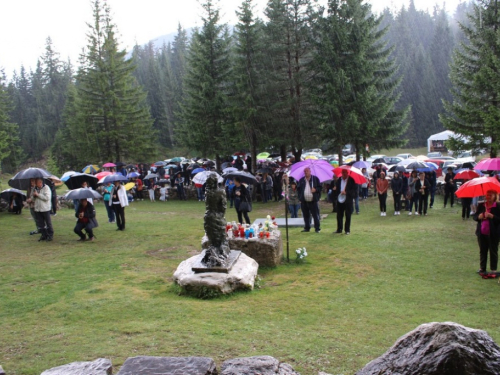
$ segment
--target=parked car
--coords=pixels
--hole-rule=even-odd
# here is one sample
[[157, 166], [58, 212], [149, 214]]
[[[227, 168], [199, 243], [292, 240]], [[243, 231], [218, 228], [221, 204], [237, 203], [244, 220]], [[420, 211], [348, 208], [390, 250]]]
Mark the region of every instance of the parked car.
[[377, 159], [386, 157], [386, 155], [380, 154], [376, 155], [373, 155], [368, 158], [367, 157], [367, 161], [369, 161], [373, 163], [373, 161]]
[[456, 161], [458, 163], [474, 162], [476, 161], [476, 157], [473, 155], [471, 151], [467, 151], [461, 153], [457, 156]]
[[398, 157], [402, 159], [410, 159], [415, 158], [412, 154], [408, 153], [402, 153], [404, 154], [399, 154], [395, 156]]
[[350, 144], [346, 144], [343, 149], [342, 152], [342, 153], [344, 156], [355, 153], [355, 148], [354, 146]]
[[427, 154], [427, 157], [430, 159], [436, 159], [441, 157], [442, 155], [442, 153], [440, 152], [431, 152]]
[[435, 171], [436, 173], [436, 177], [440, 178], [443, 174], [443, 168], [445, 161], [437, 159], [426, 159], [425, 162], [431, 162], [437, 164], [439, 168]]
[[397, 164], [403, 160], [404, 159], [402, 159], [398, 157], [386, 157], [388, 156], [382, 158], [378, 158], [372, 161], [373, 164], [378, 164], [383, 163], [388, 165], [390, 165], [388, 166]]

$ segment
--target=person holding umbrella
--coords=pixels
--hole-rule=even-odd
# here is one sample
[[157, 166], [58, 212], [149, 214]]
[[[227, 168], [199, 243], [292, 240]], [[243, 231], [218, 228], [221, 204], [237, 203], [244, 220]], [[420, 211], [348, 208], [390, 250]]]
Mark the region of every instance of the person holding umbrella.
[[8, 212], [11, 212], [15, 214], [20, 214], [22, 213], [23, 203], [23, 199], [21, 194], [14, 192], [13, 191], [10, 195], [8, 210]]
[[477, 223], [476, 232], [480, 253], [480, 268], [478, 272], [480, 274], [486, 273], [486, 268], [488, 257], [488, 251], [490, 255], [490, 268], [491, 272], [497, 272], [498, 254], [498, 247], [500, 232], [500, 208], [497, 204], [498, 198], [498, 193], [494, 190], [488, 190], [486, 193], [486, 199], [484, 203], [479, 204], [476, 212], [473, 216], [473, 218]]
[[54, 231], [52, 226], [50, 213], [51, 209], [51, 191], [49, 187], [43, 183], [43, 178], [36, 178], [36, 185], [33, 193], [35, 215], [37, 219], [37, 226], [42, 234], [38, 241], [44, 240], [51, 241], [53, 240]]
[[178, 172], [174, 182], [177, 187], [177, 191], [179, 200], [187, 200], [184, 190], [184, 179], [181, 172]]
[[234, 196], [234, 206], [238, 216], [238, 222], [243, 225], [243, 216], [245, 219], [246, 224], [251, 224], [250, 219], [248, 215], [248, 211], [241, 208], [241, 202], [251, 203], [251, 198], [249, 192], [245, 186], [241, 182], [241, 178], [238, 176], [234, 178], [233, 198]]
[[401, 203], [401, 198], [403, 191], [403, 182], [399, 175], [399, 171], [396, 171], [392, 180], [391, 181], [391, 188], [393, 193], [394, 207], [394, 215], [400, 215]]
[[97, 227], [98, 225], [96, 218], [96, 212], [93, 204], [89, 202], [87, 198], [81, 199], [80, 200], [78, 211], [75, 215], [77, 218], [77, 222], [73, 231], [81, 238], [77, 241], [85, 241], [86, 237], [83, 231], [84, 228], [88, 236], [88, 241], [94, 241], [95, 237], [93, 233], [93, 228]]
[[420, 171], [419, 178], [415, 184], [415, 189], [419, 196], [419, 215], [423, 215], [426, 216], [427, 214], [428, 200], [430, 192], [430, 184], [429, 180], [425, 178], [425, 173]]
[[114, 186], [109, 203], [112, 206], [115, 213], [117, 226], [117, 230], [121, 230], [121, 231], [125, 230], [125, 207], [129, 205], [126, 191], [125, 187], [120, 183], [122, 182], [118, 180], [114, 182]]
[[108, 222], [111, 223], [115, 223], [115, 214], [113, 208], [110, 204], [111, 195], [113, 191], [113, 185], [109, 181], [104, 188], [103, 200], [105, 205], [108, 217]]
[[456, 185], [454, 179], [454, 175], [453, 170], [451, 167], [447, 167], [447, 172], [445, 176], [445, 191], [444, 204], [444, 208], [446, 208], [448, 197], [450, 197], [450, 203], [451, 207], [453, 207], [454, 201], [454, 194], [456, 189]]
[[309, 167], [304, 168], [304, 176], [299, 180], [298, 187], [298, 193], [304, 220], [304, 228], [301, 232], [309, 232], [311, 223], [311, 215], [314, 223], [316, 233], [321, 233], [320, 225], [319, 208], [318, 203], [320, 199], [322, 186], [318, 177], [312, 175]]
[[[350, 234], [351, 215], [353, 211], [353, 201], [357, 193], [358, 186], [356, 184], [353, 178], [349, 176], [349, 171], [346, 169], [342, 169], [341, 176], [336, 182], [336, 191], [338, 192], [337, 201], [337, 230], [335, 233], [341, 233], [344, 228], [346, 236]], [[344, 214], [345, 216], [345, 225], [343, 225]]]
[[40, 229], [38, 226], [38, 222], [34, 208], [35, 208], [35, 199], [34, 195], [36, 184], [36, 179], [31, 177], [30, 181], [30, 185], [27, 190], [27, 199], [26, 201], [30, 210], [30, 213], [35, 223], [36, 228], [37, 229], [30, 232], [30, 235], [32, 235], [40, 233]]

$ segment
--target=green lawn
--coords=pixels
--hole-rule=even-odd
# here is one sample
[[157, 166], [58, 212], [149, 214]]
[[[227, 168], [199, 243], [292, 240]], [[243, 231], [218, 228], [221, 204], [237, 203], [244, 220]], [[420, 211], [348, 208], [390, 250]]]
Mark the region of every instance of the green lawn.
[[[337, 221], [328, 204], [322, 204], [322, 212], [329, 215], [322, 223], [322, 233], [301, 233], [299, 228], [290, 229], [290, 250], [305, 246], [309, 254], [305, 264], [284, 264], [274, 269], [259, 269], [261, 289], [212, 300], [200, 300], [175, 294], [172, 284], [172, 275], [179, 263], [199, 251], [203, 232], [204, 204], [195, 201], [162, 203], [136, 202], [126, 209], [127, 230], [118, 233], [114, 224], [107, 224], [104, 205], [96, 205], [100, 226], [96, 231], [97, 240], [92, 243], [78, 243], [73, 232], [74, 218], [72, 209], [61, 210], [54, 219], [55, 239], [50, 243], [40, 243], [27, 233], [35, 227], [27, 210], [20, 217], [0, 212], [0, 364], [9, 375], [37, 375], [46, 369], [71, 362], [106, 357], [115, 365], [115, 373], [127, 357], [141, 355], [164, 356], [210, 356], [220, 365], [224, 360], [240, 356], [270, 355], [289, 363], [302, 374], [316, 374], [320, 371], [336, 374], [352, 374], [383, 353], [402, 335], [423, 323], [435, 321], [452, 321], [471, 327], [485, 330], [496, 340], [500, 340], [500, 327], [496, 317], [499, 286], [496, 280], [483, 280], [475, 272], [478, 268], [478, 254], [473, 221], [462, 221], [459, 213], [460, 205], [444, 210], [439, 196], [428, 217], [392, 216], [392, 208], [384, 219], [378, 215], [378, 205], [374, 197], [361, 204], [361, 214], [353, 216], [352, 236], [334, 235]], [[271, 214], [282, 215], [283, 204], [255, 204], [251, 219]], [[237, 219], [232, 208], [226, 216], [229, 221]]]

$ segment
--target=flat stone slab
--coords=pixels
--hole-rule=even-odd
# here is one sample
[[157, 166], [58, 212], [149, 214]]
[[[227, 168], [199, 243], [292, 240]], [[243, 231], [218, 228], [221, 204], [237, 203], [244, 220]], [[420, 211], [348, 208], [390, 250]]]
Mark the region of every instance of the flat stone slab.
[[207, 266], [201, 262], [205, 255], [206, 250], [203, 250], [201, 254], [199, 255], [199, 259], [197, 263], [192, 267], [193, 271], [197, 273], [206, 272], [215, 272], [228, 273], [236, 262], [242, 252], [238, 250], [231, 250], [227, 259], [227, 263], [225, 266], [215, 267], [217, 266], [211, 267]]
[[256, 277], [259, 265], [255, 260], [242, 253], [236, 262], [228, 273], [212, 272], [197, 273], [192, 270], [193, 266], [198, 264], [200, 255], [194, 256], [180, 263], [173, 276], [174, 282], [189, 291], [206, 288], [211, 289], [223, 294], [228, 294], [238, 290], [253, 290]]
[[213, 359], [205, 357], [163, 357], [141, 356], [127, 358], [117, 375], [184, 375], [188, 374], [193, 375], [217, 375], [216, 365]]
[[[110, 360], [103, 358], [99, 358], [94, 361], [84, 362], [76, 362], [56, 367], [45, 371], [40, 375], [112, 375], [112, 365]], [[1, 370], [0, 374], [2, 374]]]
[[[260, 238], [256, 237], [247, 239], [239, 237], [234, 237], [228, 238], [228, 244], [230, 249], [237, 249], [256, 261], [261, 267], [275, 267], [280, 264], [283, 256], [283, 243], [281, 233], [279, 230], [273, 230], [269, 238]], [[209, 248], [210, 244], [208, 237], [204, 236], [202, 240], [202, 249]]]
[[[288, 227], [303, 227], [304, 225], [304, 219], [302, 218], [288, 218]], [[285, 218], [276, 218], [275, 221], [279, 228], [280, 227], [285, 227], [286, 223], [286, 222]], [[264, 218], [258, 218], [252, 223], [257, 225], [261, 223], [264, 224], [264, 222], [268, 219]]]
[[231, 359], [223, 362], [220, 375], [296, 375], [300, 375], [299, 373], [294, 371], [290, 364], [282, 363], [274, 357], [268, 356], [256, 356], [254, 357], [247, 357]]

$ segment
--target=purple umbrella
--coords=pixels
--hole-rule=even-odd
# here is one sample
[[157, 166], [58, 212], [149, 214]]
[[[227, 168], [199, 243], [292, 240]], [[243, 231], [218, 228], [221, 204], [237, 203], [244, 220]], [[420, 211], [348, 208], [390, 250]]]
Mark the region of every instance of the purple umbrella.
[[291, 168], [290, 176], [299, 181], [305, 175], [304, 170], [309, 167], [312, 175], [317, 177], [321, 182], [333, 179], [333, 169], [331, 165], [327, 161], [323, 160], [312, 159], [309, 159], [293, 164]]
[[358, 161], [351, 165], [359, 169], [367, 168], [367, 169], [371, 167], [372, 163], [368, 161]]

